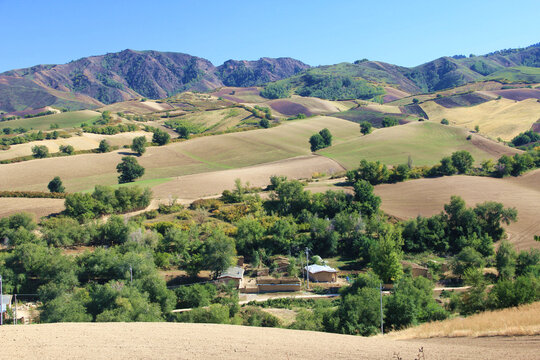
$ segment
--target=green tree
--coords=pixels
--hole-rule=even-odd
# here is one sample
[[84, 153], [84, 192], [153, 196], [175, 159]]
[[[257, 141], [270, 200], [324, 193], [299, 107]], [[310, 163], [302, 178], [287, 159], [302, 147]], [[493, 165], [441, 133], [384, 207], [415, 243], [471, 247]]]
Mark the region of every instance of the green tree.
[[455, 174], [457, 170], [452, 162], [452, 159], [448, 157], [443, 157], [441, 160], [441, 164], [438, 169], [439, 174], [445, 176], [450, 176]]
[[74, 147], [70, 145], [60, 145], [59, 148], [60, 152], [70, 155], [74, 153]]
[[152, 142], [157, 144], [160, 146], [167, 144], [170, 140], [170, 135], [166, 132], [162, 130], [158, 129], [154, 131], [152, 139]]
[[45, 323], [68, 322], [89, 322], [92, 320], [92, 316], [87, 313], [85, 305], [89, 300], [88, 293], [84, 290], [80, 289], [74, 293], [65, 293], [45, 303], [40, 314], [40, 321]]
[[66, 190], [65, 189], [60, 178], [61, 177], [55, 176], [48, 184], [48, 188], [50, 192], [57, 193], [62, 193]]
[[374, 272], [381, 278], [384, 283], [392, 283], [398, 280], [403, 273], [402, 266], [400, 262], [402, 253], [401, 251], [402, 239], [400, 230], [389, 224], [387, 228], [382, 232], [376, 244], [372, 247], [370, 255], [371, 259], [371, 266]]
[[202, 254], [205, 268], [212, 271], [215, 277], [219, 276], [219, 274], [231, 266], [235, 264], [235, 258], [236, 252], [234, 240], [227, 236], [225, 234], [221, 229], [215, 229], [204, 243]]
[[48, 156], [49, 152], [48, 148], [44, 145], [36, 145], [31, 148], [32, 153], [35, 158], [45, 158]]
[[122, 162], [117, 165], [117, 172], [120, 174], [118, 178], [120, 183], [124, 183], [131, 182], [140, 177], [144, 175], [145, 169], [139, 165], [135, 157], [130, 156], [126, 156], [122, 158]]
[[451, 155], [452, 165], [457, 169], [458, 173], [462, 174], [466, 173], [471, 169], [474, 162], [474, 158], [472, 156], [469, 152], [465, 150], [455, 152]]
[[496, 262], [496, 266], [499, 273], [499, 278], [504, 279], [509, 279], [513, 278], [515, 274], [517, 254], [512, 244], [505, 239], [502, 240], [496, 253], [496, 257], [495, 258]]
[[399, 121], [397, 119], [389, 117], [384, 117], [382, 121], [382, 127], [390, 127], [399, 125]]
[[270, 123], [268, 119], [264, 118], [260, 120], [259, 125], [263, 128], [268, 128], [270, 127]]
[[326, 128], [323, 128], [319, 133], [321, 136], [323, 140], [323, 143], [325, 147], [328, 147], [332, 145], [332, 135], [330, 131]]
[[319, 133], [312, 135], [309, 140], [311, 151], [314, 152], [323, 148], [324, 148], [324, 140], [323, 138]]
[[354, 185], [354, 199], [357, 203], [357, 206], [361, 213], [363, 215], [368, 217], [378, 212], [379, 207], [381, 202], [381, 198], [377, 196], [373, 193], [373, 186], [368, 182], [364, 180], [358, 180]]
[[104, 153], [109, 152], [111, 149], [111, 147], [108, 141], [104, 139], [102, 139], [99, 144], [98, 149], [99, 152]]
[[145, 136], [141, 136], [139, 137], [135, 137], [132, 142], [131, 149], [132, 150], [139, 156], [141, 156], [146, 150], [146, 138]]
[[451, 267], [454, 273], [459, 276], [463, 276], [469, 269], [480, 269], [484, 267], [485, 261], [481, 254], [471, 247], [466, 247], [458, 253], [454, 258], [451, 263]]
[[364, 135], [370, 134], [372, 131], [372, 125], [371, 123], [367, 121], [364, 121], [360, 123], [360, 132]]

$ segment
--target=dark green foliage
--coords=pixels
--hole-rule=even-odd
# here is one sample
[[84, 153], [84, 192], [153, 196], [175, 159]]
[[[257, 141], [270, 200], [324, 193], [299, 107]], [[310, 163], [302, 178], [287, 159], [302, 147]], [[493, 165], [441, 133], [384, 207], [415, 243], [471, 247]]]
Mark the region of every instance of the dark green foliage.
[[399, 123], [397, 119], [389, 117], [385, 117], [382, 121], [382, 127], [390, 127], [399, 125]]
[[61, 153], [68, 154], [68, 155], [72, 155], [74, 152], [75, 151], [73, 146], [69, 145], [60, 145], [59, 149]]
[[326, 127], [319, 132], [323, 140], [324, 147], [327, 147], [332, 146], [332, 135], [328, 129]]
[[311, 151], [314, 152], [321, 149], [325, 147], [324, 144], [324, 140], [320, 134], [315, 134], [311, 136], [309, 140], [310, 146]]
[[441, 124], [445, 125], [449, 125], [449, 121], [447, 119], [443, 118], [441, 121]]
[[372, 130], [372, 125], [370, 122], [364, 121], [360, 123], [360, 132], [364, 135], [370, 134]]
[[158, 129], [156, 129], [153, 133], [152, 142], [157, 144], [160, 146], [167, 144], [170, 140], [170, 135], [166, 132], [162, 130]]
[[32, 153], [35, 158], [45, 158], [49, 155], [49, 151], [47, 147], [44, 145], [36, 145], [31, 148]]
[[504, 279], [510, 279], [514, 277], [516, 266], [516, 262], [517, 254], [514, 249], [512, 244], [506, 240], [502, 240], [496, 253], [496, 257], [495, 258], [496, 262], [496, 266], [499, 273], [499, 278]]
[[348, 76], [339, 76], [319, 75], [307, 73], [300, 78], [302, 85], [296, 91], [299, 95], [304, 96], [316, 97], [324, 99], [335, 100], [366, 99], [372, 98], [375, 96], [383, 94], [384, 89], [372, 86], [363, 80], [358, 80]]
[[442, 320], [448, 317], [448, 313], [437, 303], [433, 297], [433, 285], [428, 279], [421, 277], [411, 278], [409, 275], [401, 279], [394, 287], [391, 296], [385, 298], [385, 327], [395, 330], [403, 329], [411, 325], [415, 325], [419, 323], [430, 321]]
[[489, 295], [492, 308], [504, 308], [517, 306], [534, 302], [540, 300], [540, 278], [528, 275], [530, 276], [520, 276], [514, 280], [508, 279], [497, 282], [491, 290]]
[[97, 147], [98, 152], [103, 153], [109, 152], [111, 149], [111, 147], [108, 141], [104, 139], [100, 141], [98, 148]]
[[83, 125], [82, 128], [83, 132], [99, 134], [106, 135], [112, 135], [127, 132], [131, 132], [139, 130], [139, 126], [132, 124], [123, 124], [122, 123], [115, 125], [104, 125], [106, 126], [99, 125], [95, 125], [91, 126]]
[[60, 178], [61, 177], [55, 176], [48, 184], [48, 188], [50, 192], [55, 193], [62, 193], [66, 190], [65, 189]]
[[290, 97], [290, 92], [288, 88], [285, 84], [277, 83], [271, 83], [266, 86], [265, 87], [260, 93], [261, 96], [268, 99], [275, 99], [286, 98]]
[[92, 320], [92, 316], [86, 312], [86, 306], [90, 299], [87, 290], [79, 290], [73, 293], [68, 293], [62, 294], [45, 303], [45, 304], [40, 315], [40, 321], [45, 323], [68, 322], [89, 322]]
[[120, 174], [118, 178], [120, 183], [124, 183], [131, 182], [145, 174], [145, 169], [139, 165], [135, 157], [130, 156], [126, 156], [122, 158], [122, 162], [117, 165], [117, 172]]
[[93, 236], [91, 227], [80, 225], [77, 220], [67, 217], [55, 217], [48, 220], [42, 224], [42, 228], [43, 238], [47, 244], [54, 246], [65, 246], [80, 245], [88, 243]]
[[242, 319], [242, 325], [246, 326], [269, 327], [281, 327], [281, 321], [277, 317], [266, 312], [257, 307], [253, 306], [249, 306], [241, 309], [239, 315]]
[[209, 306], [213, 302], [216, 297], [218, 292], [216, 286], [213, 284], [194, 284], [194, 285], [178, 287], [175, 291], [177, 298], [177, 308], [181, 309], [184, 308], [193, 308]]
[[459, 174], [463, 174], [468, 172], [472, 167], [474, 160], [472, 156], [468, 151], [462, 150], [463, 151], [458, 151], [453, 153], [451, 157], [452, 163], [452, 164], [457, 170]]
[[146, 150], [146, 137], [142, 136], [138, 137], [135, 137], [132, 142], [131, 149], [132, 150], [139, 156], [141, 156]]
[[115, 190], [102, 186], [97, 186], [92, 194], [75, 193], [67, 195], [65, 202], [65, 207], [64, 214], [82, 221], [94, 218], [101, 215], [131, 211], [144, 208], [148, 206], [150, 202], [152, 194], [148, 188], [143, 189], [137, 186], [125, 187], [121, 187]]
[[358, 209], [363, 216], [369, 217], [374, 214], [378, 212], [381, 201], [380, 197], [373, 194], [373, 186], [368, 182], [364, 180], [358, 180], [354, 185], [354, 199], [357, 203]]
[[379, 292], [379, 287], [380, 281], [374, 276], [360, 274], [351, 287], [347, 288], [342, 291], [342, 300], [340, 305], [334, 314], [335, 322], [334, 326], [328, 326], [330, 331], [347, 334], [367, 336], [375, 334], [379, 331], [380, 325]]
[[485, 261], [481, 254], [475, 250], [471, 247], [466, 247], [457, 254], [453, 260], [451, 265], [454, 274], [462, 276], [470, 269], [480, 269], [484, 267]]
[[540, 141], [540, 134], [531, 130], [521, 133], [514, 137], [511, 141], [514, 146], [520, 146], [535, 142]]
[[519, 276], [526, 275], [530, 274], [536, 277], [540, 277], [540, 250], [536, 249], [531, 249], [527, 251], [523, 250], [519, 253], [517, 257], [516, 268], [516, 275]]
[[358, 168], [354, 171], [349, 171], [347, 174], [348, 181], [354, 183], [359, 180], [364, 180], [368, 182], [372, 185], [376, 185], [387, 182], [389, 178], [390, 173], [385, 165], [378, 161], [374, 162], [370, 162], [364, 159], [362, 159]]
[[202, 253], [204, 260], [204, 268], [212, 271], [216, 277], [229, 267], [235, 264], [235, 258], [236, 252], [234, 240], [226, 235], [221, 229], [215, 229], [206, 240], [204, 243]]
[[264, 118], [260, 120], [259, 125], [263, 128], [268, 128], [270, 127], [270, 123], [268, 119]]
[[403, 270], [400, 262], [402, 254], [401, 247], [403, 241], [402, 239], [400, 230], [389, 224], [379, 235], [378, 241], [371, 247], [370, 251], [371, 267], [373, 270], [384, 283], [392, 283], [398, 280], [403, 273]]

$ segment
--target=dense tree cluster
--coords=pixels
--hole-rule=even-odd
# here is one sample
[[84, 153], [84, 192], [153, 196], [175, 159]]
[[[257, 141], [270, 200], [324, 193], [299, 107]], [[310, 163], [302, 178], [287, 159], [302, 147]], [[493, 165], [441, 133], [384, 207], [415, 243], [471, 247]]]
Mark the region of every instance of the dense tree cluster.
[[385, 94], [382, 88], [372, 86], [365, 81], [346, 76], [336, 76], [322, 75], [307, 73], [301, 77], [303, 85], [295, 91], [302, 96], [316, 97], [324, 99], [335, 100], [366, 99], [372, 98], [378, 95]]
[[261, 96], [268, 99], [275, 99], [286, 98], [290, 97], [290, 91], [286, 84], [278, 83], [271, 83], [265, 86], [265, 87], [260, 93]]
[[326, 128], [324, 129], [323, 129], [318, 133], [312, 135], [309, 140], [311, 151], [314, 152], [323, 148], [324, 148], [328, 147], [332, 145], [332, 135], [329, 130]]

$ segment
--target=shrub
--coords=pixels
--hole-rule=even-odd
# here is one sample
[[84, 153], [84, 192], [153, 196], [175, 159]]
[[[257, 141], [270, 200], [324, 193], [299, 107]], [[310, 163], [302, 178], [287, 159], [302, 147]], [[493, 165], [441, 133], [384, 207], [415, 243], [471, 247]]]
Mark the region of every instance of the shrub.
[[445, 125], [449, 125], [449, 121], [447, 119], [443, 118], [441, 121], [441, 124]]
[[61, 177], [56, 176], [49, 182], [48, 187], [51, 193], [62, 193], [66, 190], [65, 189], [60, 178]]
[[35, 158], [45, 158], [49, 155], [49, 151], [47, 147], [44, 145], [36, 145], [31, 148], [32, 153]]

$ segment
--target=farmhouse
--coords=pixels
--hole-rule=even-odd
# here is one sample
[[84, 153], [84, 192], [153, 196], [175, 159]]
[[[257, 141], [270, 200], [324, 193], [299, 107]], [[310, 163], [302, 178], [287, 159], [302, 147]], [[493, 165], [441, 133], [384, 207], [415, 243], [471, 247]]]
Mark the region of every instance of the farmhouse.
[[242, 267], [236, 266], [234, 267], [230, 267], [220, 275], [217, 279], [218, 282], [227, 283], [230, 281], [234, 282], [237, 289], [241, 287], [244, 274], [244, 270]]
[[310, 280], [314, 282], [328, 282], [332, 283], [337, 281], [337, 275], [338, 271], [326, 265], [310, 265], [305, 267], [305, 269], [307, 272]]

